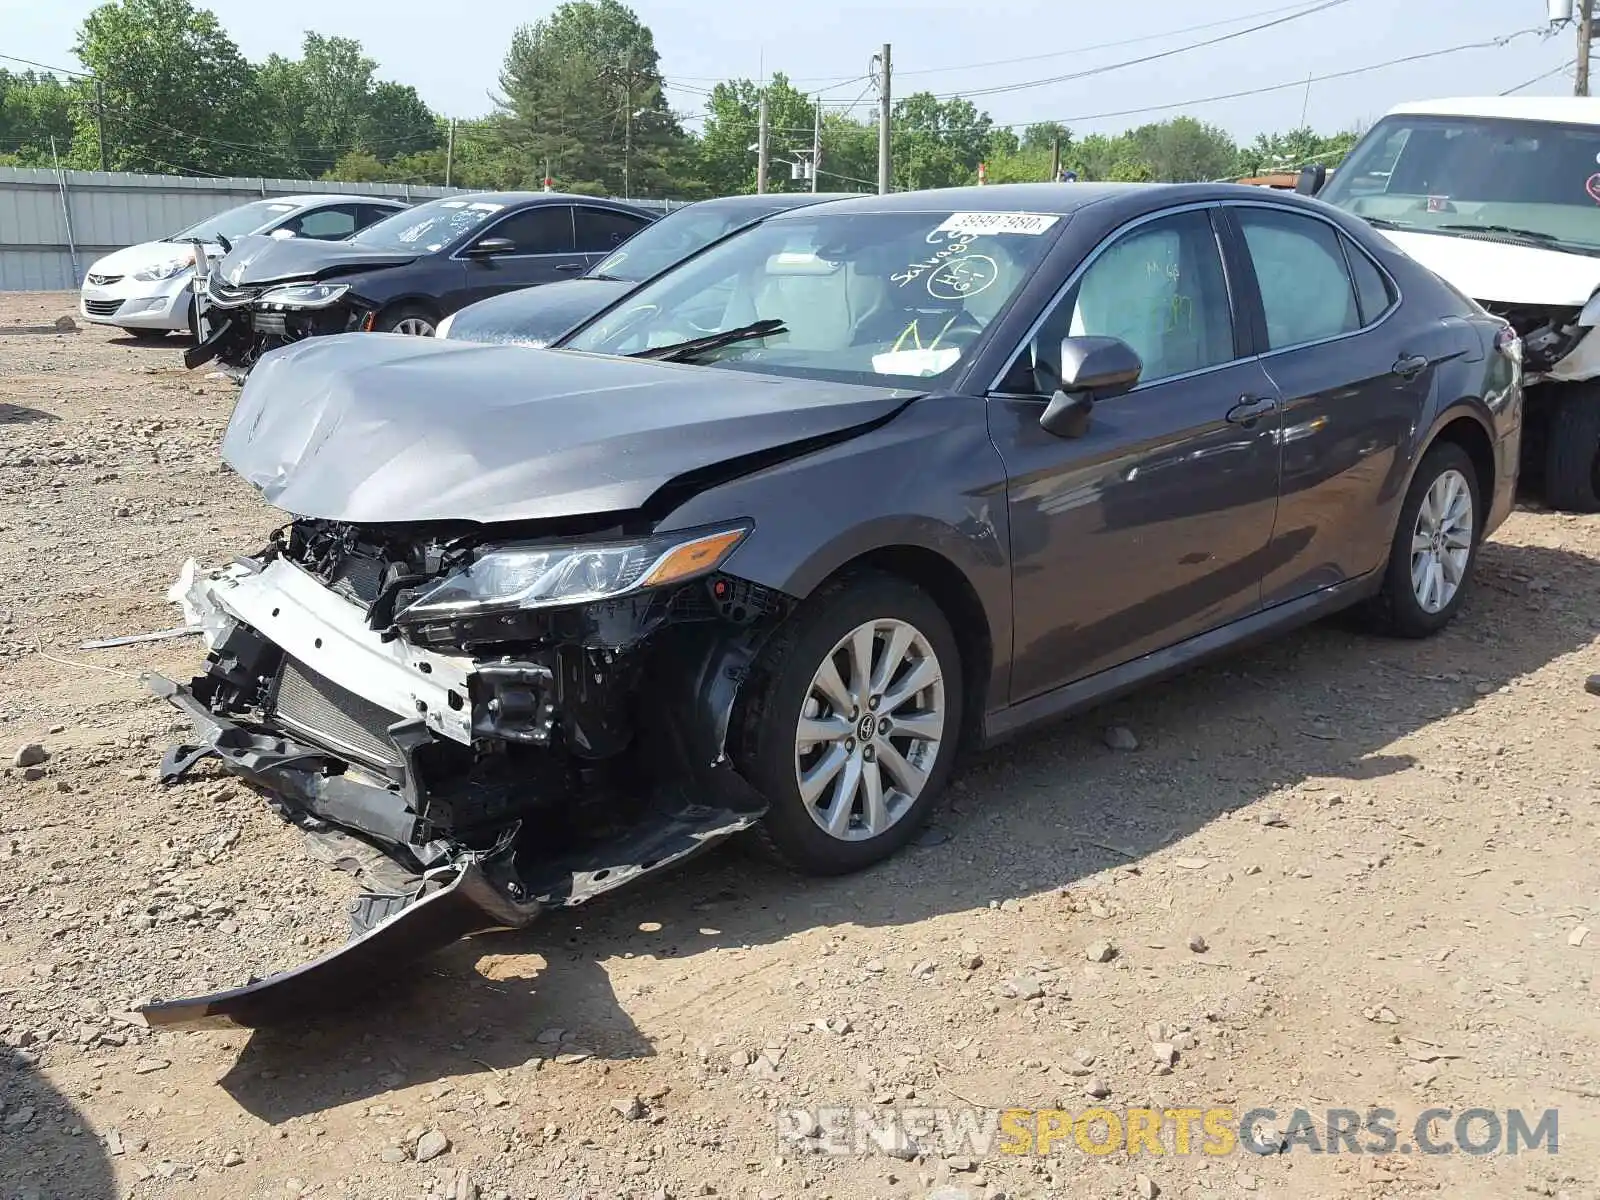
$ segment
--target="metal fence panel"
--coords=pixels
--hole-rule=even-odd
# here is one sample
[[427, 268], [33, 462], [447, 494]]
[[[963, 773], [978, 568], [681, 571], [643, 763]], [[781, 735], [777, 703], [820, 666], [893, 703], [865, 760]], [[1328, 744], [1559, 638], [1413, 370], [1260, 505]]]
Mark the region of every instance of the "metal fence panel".
[[[166, 237], [217, 212], [263, 197], [332, 193], [392, 197], [417, 201], [458, 193], [465, 189], [390, 183], [354, 183], [256, 178], [210, 178], [89, 171], [56, 171], [45, 168], [0, 167], [0, 290], [77, 290], [84, 272], [95, 259], [125, 246]], [[668, 201], [634, 201], [642, 206], [663, 209], [673, 207]]]

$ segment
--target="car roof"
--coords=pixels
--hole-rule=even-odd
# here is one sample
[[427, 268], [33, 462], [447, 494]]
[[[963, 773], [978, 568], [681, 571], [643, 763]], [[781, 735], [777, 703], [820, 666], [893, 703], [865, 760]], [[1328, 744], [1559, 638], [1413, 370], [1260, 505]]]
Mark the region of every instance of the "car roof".
[[269, 196], [259, 198], [271, 203], [283, 203], [303, 207], [325, 203], [346, 202], [394, 204], [403, 207], [407, 206], [407, 201], [399, 197], [374, 196], [352, 193], [328, 193], [326, 194], [302, 194], [282, 196]]
[[[1259, 197], [1262, 189], [1234, 183], [1023, 183], [999, 185], [987, 185], [848, 197], [828, 204], [833, 211], [868, 213], [1018, 212], [1067, 216], [1090, 205], [1110, 201], [1133, 201], [1141, 206], [1156, 207], [1172, 203], [1216, 201], [1248, 195]], [[1303, 199], [1293, 194], [1275, 192], [1274, 196], [1294, 203]], [[785, 220], [785, 214], [776, 214], [771, 220]]]
[[1456, 116], [1561, 122], [1575, 124], [1600, 125], [1600, 99], [1585, 97], [1464, 97], [1409, 102], [1395, 106], [1385, 115], [1415, 115]]
[[609, 198], [557, 192], [529, 191], [502, 191], [500, 192], [453, 193], [444, 196], [427, 198], [425, 202], [449, 200], [473, 203], [491, 203], [505, 206], [535, 203], [589, 203], [630, 208], [637, 207], [628, 202]]
[[689, 204], [685, 208], [724, 210], [733, 212], [748, 211], [752, 213], [779, 212], [794, 208], [856, 197], [858, 193], [822, 193], [800, 192], [796, 193], [769, 193], [733, 195], [711, 198]]

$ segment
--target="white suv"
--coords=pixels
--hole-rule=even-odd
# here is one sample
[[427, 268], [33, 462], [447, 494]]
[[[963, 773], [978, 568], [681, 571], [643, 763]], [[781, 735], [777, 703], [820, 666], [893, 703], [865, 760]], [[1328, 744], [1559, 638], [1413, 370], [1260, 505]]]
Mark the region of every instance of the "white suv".
[[291, 196], [254, 201], [222, 212], [165, 239], [124, 248], [91, 264], [80, 293], [80, 313], [86, 321], [121, 327], [137, 338], [159, 339], [176, 330], [189, 330], [191, 324], [194, 248], [189, 239], [200, 239], [212, 255], [221, 251], [220, 238], [231, 242], [251, 233], [339, 241], [372, 223], [408, 207], [403, 201], [363, 196], [334, 194]]
[[1510, 321], [1522, 338], [1527, 382], [1523, 477], [1538, 484], [1552, 508], [1600, 512], [1600, 340], [1592, 332], [1600, 320], [1600, 98], [1517, 98], [1439, 99], [1401, 105], [1377, 121], [1325, 183], [1317, 169], [1308, 167], [1298, 189], [1368, 220], [1394, 244], [1489, 311]]

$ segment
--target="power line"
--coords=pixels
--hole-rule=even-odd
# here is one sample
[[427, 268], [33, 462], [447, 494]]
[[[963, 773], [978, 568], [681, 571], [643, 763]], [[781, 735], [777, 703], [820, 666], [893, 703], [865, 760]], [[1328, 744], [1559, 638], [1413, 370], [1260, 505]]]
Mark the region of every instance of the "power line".
[[[1160, 112], [1304, 87], [1308, 84], [1360, 75], [1373, 71], [1472, 50], [1498, 48], [1521, 36], [1546, 32], [1543, 27], [1534, 27], [1516, 31], [1491, 40], [1464, 44], [1400, 57], [1360, 67], [1290, 80], [1282, 83], [1209, 96], [1150, 106], [1054, 118], [1055, 123], [1065, 124]], [[1047, 122], [1044, 118], [1029, 121], [1006, 123], [995, 127], [1022, 128]]]
[[1240, 38], [1348, 4], [1353, 0], [1324, 0], [1312, 7], [1225, 34], [1146, 55], [1052, 77], [945, 94], [935, 95], [935, 99], [962, 99], [1007, 93], [1086, 78], [1157, 61]]
[[[1293, 3], [1186, 26], [1113, 41], [1018, 57], [952, 65], [896, 70], [897, 75], [918, 75], [960, 72], [1078, 55], [1095, 51], [1142, 43], [1223, 26], [1257, 18], [1272, 16], [1306, 7], [1310, 0], [1298, 0]], [[834, 83], [841, 87], [855, 80], [845, 77], [823, 76], [819, 77], [798, 77], [788, 80], [792, 83]], [[722, 83], [720, 78], [679, 75], [675, 78], [696, 82]]]
[[67, 68], [48, 65], [12, 55], [0, 54], [0, 59], [25, 65], [46, 71], [87, 79], [94, 79], [94, 74]]
[[1522, 83], [1499, 93], [1500, 96], [1509, 96], [1524, 89], [1560, 73], [1570, 70], [1576, 63], [1576, 59], [1571, 59]]

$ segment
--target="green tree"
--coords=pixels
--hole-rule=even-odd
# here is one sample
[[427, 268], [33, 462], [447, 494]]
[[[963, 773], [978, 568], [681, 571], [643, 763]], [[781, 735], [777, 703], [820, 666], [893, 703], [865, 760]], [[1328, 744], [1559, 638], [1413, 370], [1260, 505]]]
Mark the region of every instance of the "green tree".
[[570, 191], [645, 194], [670, 187], [672, 159], [685, 145], [684, 135], [663, 96], [659, 60], [651, 31], [620, 0], [567, 0], [546, 18], [516, 30], [500, 75], [500, 150], [508, 173], [531, 185], [542, 177], [546, 162], [559, 188]]
[[1166, 122], [1146, 125], [1131, 131], [1128, 135], [1137, 156], [1148, 168], [1152, 179], [1169, 182], [1194, 182], [1229, 178], [1237, 172], [1238, 151], [1231, 137], [1223, 130], [1189, 117], [1179, 117]]
[[73, 90], [49, 73], [27, 71], [16, 73], [0, 70], [0, 153], [6, 154], [14, 165], [40, 165], [50, 163], [52, 137], [61, 155], [67, 155], [71, 149], [74, 133], [72, 106]]
[[[700, 177], [715, 194], [754, 193], [759, 156], [752, 148], [758, 142], [761, 87], [747, 78], [717, 83], [706, 103], [707, 116], [700, 140]], [[809, 182], [792, 180], [790, 164], [799, 160], [799, 152], [812, 147], [815, 113], [811, 99], [791, 85], [784, 73], [775, 72], [766, 86], [769, 133], [769, 192], [809, 190]]]
[[[263, 156], [256, 74], [209, 10], [196, 9], [188, 0], [115, 0], [93, 10], [81, 25], [76, 44], [76, 56], [101, 84], [106, 112], [107, 165], [110, 169], [145, 171], [196, 170], [218, 173], [257, 173]], [[74, 90], [75, 136], [73, 158], [79, 166], [98, 163], [92, 89]]]
[[328, 176], [336, 160], [349, 151], [364, 153], [383, 163], [403, 154], [428, 150], [441, 142], [439, 122], [410, 86], [375, 80], [377, 66], [356, 40], [306, 32], [299, 60], [272, 55], [260, 68], [260, 88], [265, 104], [265, 120], [272, 142], [280, 148], [290, 173], [312, 177]]
[[895, 103], [892, 122], [894, 184], [902, 190], [955, 186], [975, 182], [978, 164], [985, 161], [994, 149], [1014, 149], [1017, 141], [1008, 131], [996, 132], [989, 114], [979, 112], [971, 102], [963, 99], [940, 100], [926, 92], [913, 94]]
[[1313, 163], [1335, 166], [1353, 146], [1359, 135], [1354, 131], [1344, 131], [1328, 136], [1319, 135], [1308, 126], [1283, 132], [1259, 134], [1249, 146], [1241, 148], [1239, 158], [1240, 171], [1252, 174], [1272, 170], [1294, 170]]

